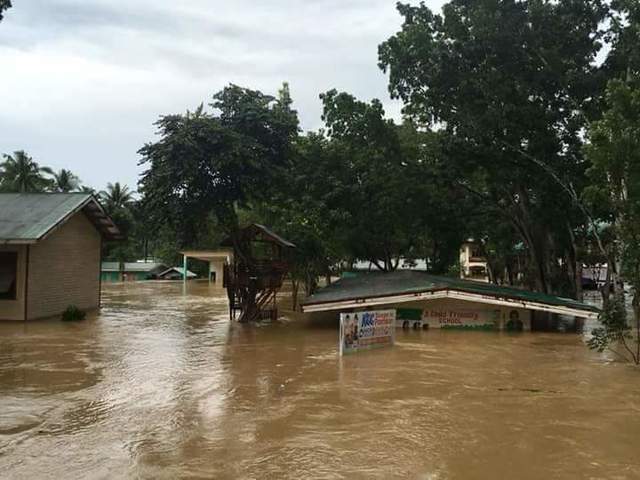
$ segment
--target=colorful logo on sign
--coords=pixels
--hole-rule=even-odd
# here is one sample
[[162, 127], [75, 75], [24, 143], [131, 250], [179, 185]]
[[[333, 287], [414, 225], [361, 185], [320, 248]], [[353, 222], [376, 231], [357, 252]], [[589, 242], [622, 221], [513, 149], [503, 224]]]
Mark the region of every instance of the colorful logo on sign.
[[340, 315], [340, 354], [350, 353], [393, 344], [394, 342], [395, 322], [396, 314], [395, 310], [382, 310], [378, 311], [373, 311], [349, 313], [344, 313]]

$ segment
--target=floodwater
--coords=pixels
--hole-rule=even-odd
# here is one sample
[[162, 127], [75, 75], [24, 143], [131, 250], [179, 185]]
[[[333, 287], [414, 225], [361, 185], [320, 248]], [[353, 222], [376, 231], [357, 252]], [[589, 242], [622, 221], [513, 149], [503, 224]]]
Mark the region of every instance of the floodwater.
[[105, 286], [101, 313], [79, 323], [51, 321], [22, 324], [0, 324], [0, 478], [22, 479], [119, 478], [250, 478], [261, 479], [342, 478], [491, 479], [640, 478], [640, 370], [588, 350], [578, 334], [427, 331], [399, 331], [396, 347], [338, 358], [336, 326], [298, 320], [257, 327], [229, 323], [224, 293], [205, 284], [190, 284], [185, 295], [180, 283], [150, 283]]

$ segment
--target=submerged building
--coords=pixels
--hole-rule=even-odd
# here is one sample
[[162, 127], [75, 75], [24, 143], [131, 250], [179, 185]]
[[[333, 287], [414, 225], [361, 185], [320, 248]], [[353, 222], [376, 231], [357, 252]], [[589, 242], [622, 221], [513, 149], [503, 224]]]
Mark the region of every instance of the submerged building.
[[100, 301], [100, 265], [102, 240], [120, 240], [121, 233], [93, 195], [81, 193], [55, 193], [39, 194], [23, 193], [19, 194], [0, 194], [0, 320], [29, 320], [60, 315], [70, 304], [84, 310], [98, 309]]
[[596, 318], [599, 311], [596, 307], [570, 299], [475, 281], [436, 276], [420, 271], [397, 271], [392, 273], [374, 272], [363, 272], [344, 277], [307, 298], [302, 305], [303, 312], [309, 313], [320, 312], [354, 312], [368, 310], [395, 309], [398, 326], [418, 326], [428, 328], [499, 330], [506, 329], [521, 330], [542, 329], [548, 320], [548, 313], [583, 318]]
[[111, 262], [102, 262], [101, 269], [101, 280], [106, 283], [121, 282], [140, 281], [158, 278], [159, 274], [167, 269], [166, 265], [156, 262]]

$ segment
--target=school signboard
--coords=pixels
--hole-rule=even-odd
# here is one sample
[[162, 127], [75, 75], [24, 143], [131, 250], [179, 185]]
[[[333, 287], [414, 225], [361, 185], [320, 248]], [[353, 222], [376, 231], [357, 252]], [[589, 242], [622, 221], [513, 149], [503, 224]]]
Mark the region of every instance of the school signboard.
[[340, 316], [340, 355], [383, 346], [393, 345], [394, 341], [396, 314], [396, 310], [380, 310], [374, 311], [348, 313], [342, 313]]
[[494, 310], [454, 308], [425, 308], [423, 315], [423, 323], [429, 324], [429, 328], [453, 329], [476, 330], [494, 330], [499, 327], [501, 316], [501, 310]]

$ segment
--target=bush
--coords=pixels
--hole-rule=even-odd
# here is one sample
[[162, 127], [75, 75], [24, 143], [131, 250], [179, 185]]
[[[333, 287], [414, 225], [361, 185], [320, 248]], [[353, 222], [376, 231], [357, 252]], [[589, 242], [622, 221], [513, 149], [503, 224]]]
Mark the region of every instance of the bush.
[[86, 316], [86, 312], [83, 311], [74, 305], [69, 305], [63, 313], [62, 316], [62, 321], [79, 321], [84, 320]]

